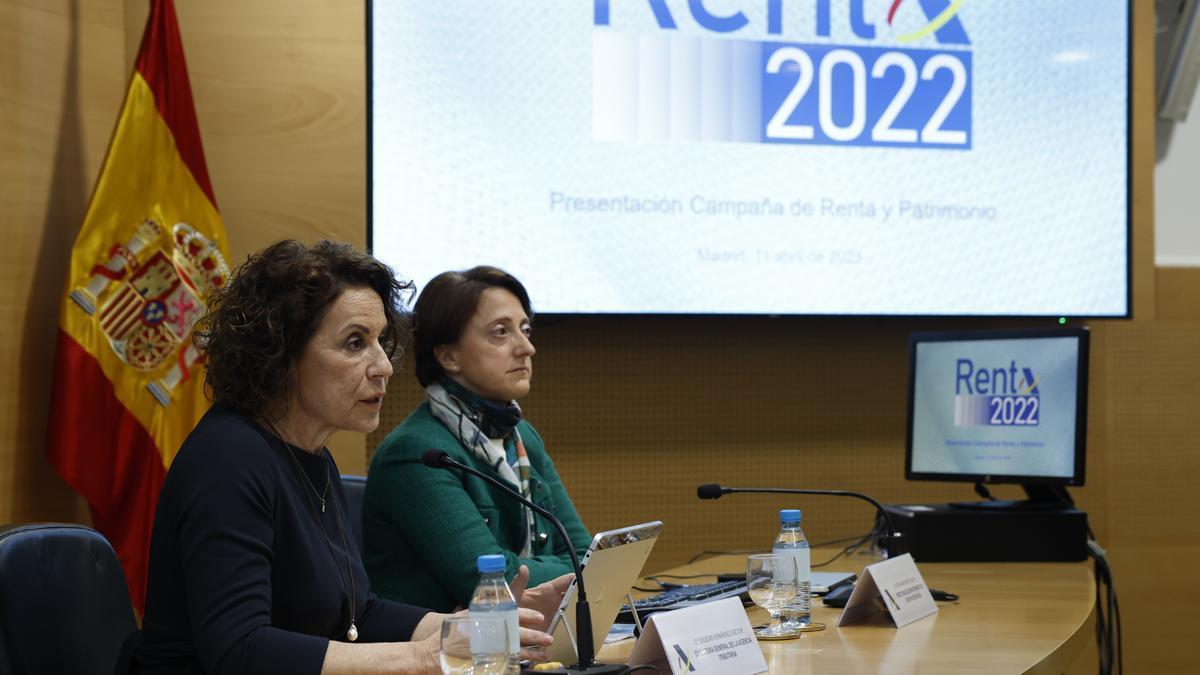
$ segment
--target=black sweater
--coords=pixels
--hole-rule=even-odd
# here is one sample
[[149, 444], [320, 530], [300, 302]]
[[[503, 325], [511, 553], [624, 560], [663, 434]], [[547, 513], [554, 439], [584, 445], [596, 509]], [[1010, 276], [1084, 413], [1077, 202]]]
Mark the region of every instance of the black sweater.
[[[354, 606], [360, 642], [407, 641], [427, 610], [375, 598], [368, 590], [367, 577], [346, 516], [346, 501], [336, 465], [326, 449], [318, 456], [291, 448], [252, 421], [218, 404], [202, 418], [172, 462], [159, 498], [152, 535], [143, 641], [135, 657], [143, 673], [320, 673], [329, 639], [344, 640], [350, 617], [348, 555], [356, 598]], [[321, 513], [319, 495], [329, 483], [325, 512]], [[317, 493], [300, 476], [301, 467]]]

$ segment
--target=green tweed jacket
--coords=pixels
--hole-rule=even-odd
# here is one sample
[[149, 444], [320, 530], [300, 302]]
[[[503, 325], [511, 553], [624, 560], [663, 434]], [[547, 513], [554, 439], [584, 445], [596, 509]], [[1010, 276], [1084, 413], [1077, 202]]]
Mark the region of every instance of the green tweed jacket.
[[[506, 577], [511, 580], [522, 563], [530, 568], [532, 586], [572, 571], [567, 547], [551, 523], [536, 515], [535, 534], [531, 558], [517, 558], [524, 541], [525, 518], [520, 504], [478, 478], [459, 471], [431, 469], [420, 463], [421, 454], [433, 447], [444, 451], [456, 460], [493, 476], [495, 472], [466, 448], [434, 417], [426, 400], [377, 447], [368, 474], [363, 512], [364, 560], [373, 592], [383, 597], [444, 612], [466, 606], [479, 579], [475, 561], [479, 555], [501, 553], [507, 558]], [[517, 426], [531, 463], [530, 489], [533, 501], [559, 517], [581, 556], [591, 539], [569, 498], [536, 430], [523, 419]]]

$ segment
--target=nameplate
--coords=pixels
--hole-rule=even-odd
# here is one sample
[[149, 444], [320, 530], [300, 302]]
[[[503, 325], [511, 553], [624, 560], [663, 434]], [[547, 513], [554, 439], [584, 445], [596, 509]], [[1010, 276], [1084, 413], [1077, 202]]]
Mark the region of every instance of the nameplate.
[[647, 621], [645, 628], [628, 661], [628, 665], [655, 664], [667, 663], [673, 675], [751, 675], [767, 671], [767, 665], [741, 601], [736, 596], [687, 608], [653, 614]]
[[907, 554], [866, 566], [839, 619], [838, 627], [863, 622], [873, 615], [886, 611], [897, 628], [901, 627], [938, 612], [938, 608], [911, 555]]
[[937, 612], [937, 605], [910, 554], [903, 554], [865, 567], [838, 620], [838, 626], [848, 626], [868, 620], [872, 616], [885, 610], [897, 629]]

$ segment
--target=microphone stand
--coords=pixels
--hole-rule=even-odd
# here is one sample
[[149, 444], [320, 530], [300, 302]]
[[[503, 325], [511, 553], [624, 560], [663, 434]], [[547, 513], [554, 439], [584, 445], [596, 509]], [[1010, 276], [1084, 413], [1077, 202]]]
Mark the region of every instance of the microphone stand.
[[480, 478], [531, 509], [551, 522], [566, 543], [571, 559], [578, 591], [576, 605], [576, 646], [578, 662], [565, 670], [570, 673], [586, 673], [591, 675], [626, 672], [627, 667], [620, 664], [599, 664], [594, 661], [595, 651], [590, 610], [587, 602], [582, 570], [573, 544], [560, 520], [547, 510], [537, 505], [497, 479], [451, 458], [445, 451], [431, 449], [422, 454], [421, 460], [424, 465], [434, 468], [454, 468]]
[[895, 529], [889, 514], [879, 502], [864, 494], [852, 491], [841, 490], [774, 488], [748, 488], [726, 487], [715, 484], [706, 484], [698, 487], [697, 492], [698, 497], [702, 499], [718, 499], [725, 494], [738, 493], [795, 494], [810, 495], [843, 496], [852, 497], [866, 501], [873, 505], [884, 522], [887, 532], [887, 542], [885, 550], [889, 556], [898, 555], [904, 552], [906, 546], [899, 532]]

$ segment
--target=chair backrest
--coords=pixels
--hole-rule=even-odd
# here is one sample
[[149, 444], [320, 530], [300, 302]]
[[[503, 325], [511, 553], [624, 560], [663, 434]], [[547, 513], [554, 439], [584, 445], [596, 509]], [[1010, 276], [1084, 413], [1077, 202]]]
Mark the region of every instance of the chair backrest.
[[137, 629], [123, 570], [110, 543], [95, 530], [77, 525], [47, 523], [15, 526], [0, 532], [0, 675], [42, 673], [112, 674], [126, 639]]
[[366, 480], [365, 476], [342, 474], [341, 478], [348, 506], [348, 514], [349, 526], [353, 534], [360, 556], [365, 557], [363, 536], [362, 517]]

